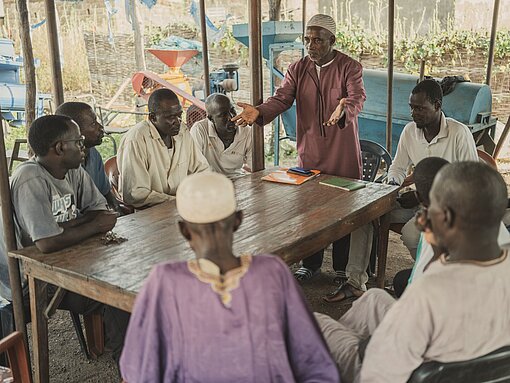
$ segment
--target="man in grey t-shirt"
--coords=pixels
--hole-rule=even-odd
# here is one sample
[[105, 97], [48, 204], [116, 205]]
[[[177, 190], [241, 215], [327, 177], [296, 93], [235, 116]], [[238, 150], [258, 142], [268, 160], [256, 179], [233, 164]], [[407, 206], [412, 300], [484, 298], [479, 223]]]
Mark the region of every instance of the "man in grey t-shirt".
[[[111, 230], [116, 225], [117, 213], [107, 210], [106, 201], [84, 169], [80, 166], [84, 158], [84, 139], [77, 124], [70, 117], [60, 116], [45, 116], [35, 120], [30, 127], [28, 141], [35, 154], [34, 158], [19, 166], [12, 177], [11, 191], [18, 248], [34, 245], [42, 252], [53, 252], [74, 245], [91, 236]], [[67, 291], [58, 307], [82, 314], [87, 314], [101, 307], [100, 303]], [[4, 245], [4, 252], [0, 258], [1, 295], [9, 299], [10, 293], [5, 250]], [[117, 325], [115, 309], [108, 308], [105, 312], [105, 325]], [[114, 347], [121, 348], [122, 344], [120, 339]], [[115, 333], [122, 339], [122, 331]], [[55, 290], [50, 288], [50, 294]]]
[[[17, 243], [20, 248], [35, 244], [42, 252], [52, 252], [75, 244], [95, 234], [111, 230], [116, 222], [116, 213], [108, 211], [105, 200], [89, 176], [80, 165], [84, 157], [83, 140], [78, 127], [70, 118], [61, 116], [44, 116], [34, 121], [30, 129], [28, 140], [35, 153], [35, 157], [19, 166], [12, 177], [11, 188]], [[1, 291], [3, 297], [10, 298], [10, 291]], [[2, 287], [9, 287], [8, 281], [2, 280]], [[2, 268], [6, 267], [5, 255], [0, 266]], [[1, 272], [0, 277], [8, 273]]]

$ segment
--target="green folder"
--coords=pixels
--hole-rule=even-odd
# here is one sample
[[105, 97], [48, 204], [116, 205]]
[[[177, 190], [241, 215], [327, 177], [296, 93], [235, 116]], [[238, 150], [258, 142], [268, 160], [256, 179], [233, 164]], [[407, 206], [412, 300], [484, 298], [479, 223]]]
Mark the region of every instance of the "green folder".
[[319, 182], [320, 184], [341, 189], [347, 191], [352, 191], [360, 189], [365, 187], [366, 185], [364, 182], [356, 181], [349, 179], [342, 178], [338, 177], [335, 177]]

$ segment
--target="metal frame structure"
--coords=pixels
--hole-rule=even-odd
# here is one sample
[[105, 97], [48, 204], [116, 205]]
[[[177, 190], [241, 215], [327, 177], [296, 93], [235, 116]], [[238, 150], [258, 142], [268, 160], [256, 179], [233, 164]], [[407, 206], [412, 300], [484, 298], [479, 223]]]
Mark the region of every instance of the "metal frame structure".
[[[248, 0], [249, 18], [249, 48], [251, 83], [251, 104], [256, 105], [263, 103], [262, 58], [261, 12], [261, 0]], [[59, 48], [56, 9], [54, 0], [45, 0], [50, 63], [52, 78], [52, 92], [56, 107], [64, 101], [63, 82]], [[28, 79], [27, 86], [27, 119], [30, 121], [35, 103], [35, 79], [33, 63], [27, 7], [27, 0], [17, 0], [17, 6], [22, 38], [25, 70]], [[386, 136], [386, 148], [391, 148], [393, 85], [393, 62], [394, 20], [395, 0], [388, 0], [388, 98]], [[2, 203], [2, 215], [4, 219], [4, 235], [9, 251], [15, 244], [14, 229], [10, 201], [10, 195], [7, 165], [6, 161], [0, 161], [0, 195]], [[19, 276], [19, 266], [17, 262], [9, 260], [9, 273], [11, 277], [11, 284], [15, 318], [17, 329], [26, 334], [21, 297], [21, 284]], [[264, 139], [263, 128], [255, 125], [253, 131], [253, 171], [264, 169]], [[494, 0], [494, 6], [490, 45], [488, 60], [486, 83], [489, 84], [494, 56], [497, 23], [500, 0]], [[205, 0], [200, 0], [200, 12], [204, 53], [204, 68], [208, 68], [207, 45], [207, 39], [205, 25]], [[0, 157], [5, 155], [3, 130], [0, 128]], [[303, 34], [305, 31], [306, 0], [302, 0], [303, 24]], [[208, 70], [204, 75], [205, 89], [209, 89]], [[46, 381], [46, 377], [35, 377], [35, 382]]]
[[[304, 54], [304, 45], [301, 43], [294, 43], [278, 43], [269, 45], [269, 57], [267, 63], [267, 65], [271, 73], [270, 78], [270, 86], [271, 94], [273, 94], [275, 89], [274, 82], [274, 76], [278, 77], [279, 79], [283, 80], [284, 74], [279, 71], [275, 66], [275, 61], [279, 54], [285, 51], [292, 50], [301, 50]], [[274, 164], [276, 167], [279, 163], [279, 156], [280, 146], [279, 144], [282, 139], [291, 138], [289, 137], [284, 137], [280, 138], [280, 128], [282, 117], [280, 114], [274, 121]]]

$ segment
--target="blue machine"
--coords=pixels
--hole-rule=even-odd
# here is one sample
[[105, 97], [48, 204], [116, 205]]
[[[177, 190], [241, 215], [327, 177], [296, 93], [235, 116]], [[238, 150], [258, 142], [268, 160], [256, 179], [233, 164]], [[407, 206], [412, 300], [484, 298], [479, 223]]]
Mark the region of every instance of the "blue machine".
[[[476, 138], [484, 137], [484, 147], [490, 154], [494, 149], [492, 140], [487, 139], [494, 138], [496, 123], [496, 119], [491, 117], [492, 105], [492, 97], [489, 85], [464, 82], [456, 85], [454, 90], [443, 98], [443, 111], [447, 117], [453, 118], [467, 125]], [[374, 141], [384, 146], [386, 141], [387, 77], [387, 71], [366, 69], [362, 72], [367, 98], [359, 117], [359, 132], [360, 138]], [[392, 155], [395, 155], [400, 135], [405, 125], [412, 120], [409, 105], [409, 98], [412, 90], [417, 84], [419, 77], [413, 75], [398, 73], [394, 73], [393, 94], [392, 129]]]
[[210, 89], [210, 93], [221, 93], [226, 94], [226, 92], [230, 92], [239, 90], [239, 75], [238, 73], [239, 65], [232, 63], [230, 64], [224, 64], [221, 70], [210, 72], [209, 77]]
[[[3, 118], [12, 126], [19, 126], [23, 124], [24, 116], [26, 92], [25, 85], [20, 82], [20, 70], [23, 65], [22, 57], [15, 56], [13, 41], [8, 39], [0, 39], [0, 107]], [[38, 94], [36, 102], [36, 117], [42, 116], [43, 112], [45, 99], [50, 99], [50, 95]]]
[[[283, 79], [284, 75], [275, 66], [275, 60], [281, 52], [292, 50], [304, 50], [303, 44], [294, 42], [302, 33], [302, 22], [290, 21], [270, 21], [262, 23], [262, 55], [272, 73], [270, 77], [271, 93], [273, 95], [275, 90], [274, 81], [274, 76]], [[287, 138], [292, 141], [296, 141], [296, 107], [295, 102], [290, 109], [282, 113], [281, 117], [286, 135], [285, 137], [280, 138], [280, 118], [275, 119], [274, 130], [274, 164], [278, 166], [279, 160], [279, 141]], [[248, 24], [238, 24], [233, 26], [233, 34], [234, 38], [246, 46], [249, 46]]]

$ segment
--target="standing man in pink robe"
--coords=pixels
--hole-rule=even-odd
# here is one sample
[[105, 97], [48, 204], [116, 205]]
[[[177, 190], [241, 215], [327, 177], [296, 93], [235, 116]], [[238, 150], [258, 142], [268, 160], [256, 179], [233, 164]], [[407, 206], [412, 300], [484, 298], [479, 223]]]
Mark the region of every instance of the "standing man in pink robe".
[[[233, 119], [239, 125], [250, 125], [254, 123], [263, 126], [291, 107], [295, 100], [297, 108], [297, 146], [299, 166], [310, 169], [316, 169], [328, 174], [359, 179], [362, 174], [362, 165], [358, 129], [358, 115], [366, 98], [362, 77], [362, 67], [360, 63], [333, 48], [336, 41], [336, 23], [329, 15], [317, 14], [312, 17], [307, 24], [304, 42], [309, 55], [290, 65], [282, 83], [273, 96], [264, 103], [256, 107], [243, 103], [237, 103], [244, 111]], [[323, 255], [323, 250], [304, 260], [302, 268], [298, 270], [296, 277], [301, 280], [307, 280], [320, 271]], [[340, 248], [349, 246], [348, 238], [334, 243], [333, 254], [333, 267], [338, 273], [342, 267], [339, 257], [343, 252]]]

